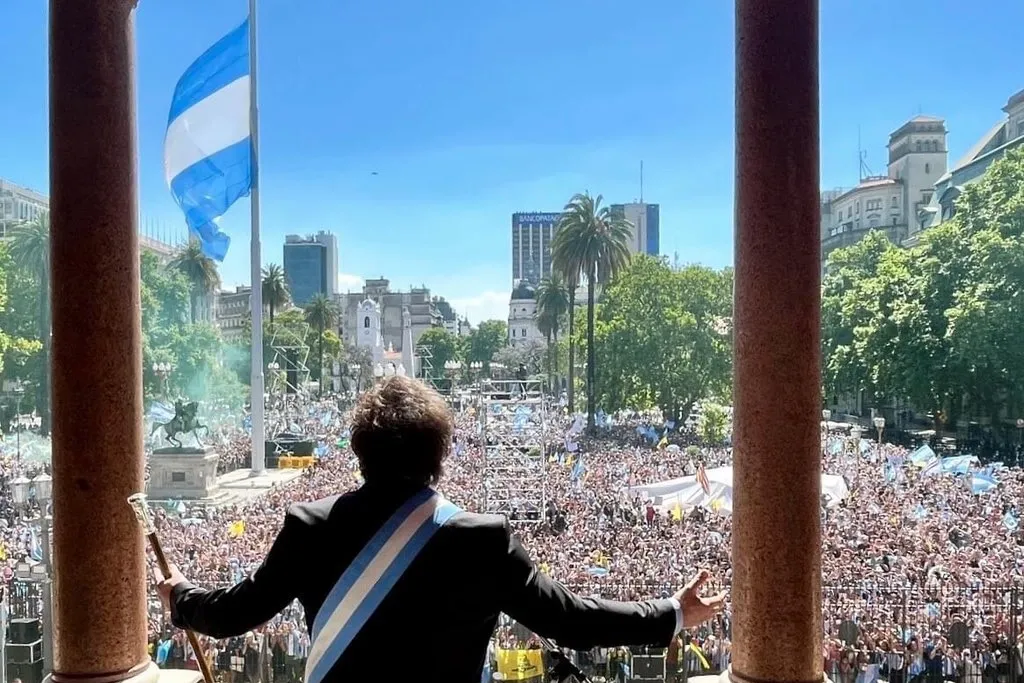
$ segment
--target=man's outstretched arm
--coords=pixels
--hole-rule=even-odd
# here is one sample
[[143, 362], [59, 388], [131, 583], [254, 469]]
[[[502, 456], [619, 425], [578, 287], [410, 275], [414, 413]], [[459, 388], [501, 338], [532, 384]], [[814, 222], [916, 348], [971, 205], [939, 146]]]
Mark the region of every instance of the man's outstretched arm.
[[709, 576], [706, 571], [701, 573], [671, 598], [633, 602], [624, 602], [580, 597], [538, 570], [506, 524], [504, 528], [509, 542], [503, 565], [501, 609], [537, 634], [554, 639], [559, 645], [579, 650], [601, 647], [632, 645], [666, 646], [680, 629], [702, 623], [723, 609], [725, 594], [703, 599], [699, 595], [701, 586]]
[[294, 567], [295, 558], [301, 557], [302, 539], [306, 525], [298, 517], [289, 513], [265, 560], [253, 574], [230, 588], [207, 590], [192, 585], [174, 568], [171, 575], [158, 585], [161, 597], [170, 610], [172, 623], [179, 628], [186, 628], [216, 638], [224, 638], [242, 634], [265, 623], [289, 604], [296, 596], [294, 576], [289, 576], [289, 566]]

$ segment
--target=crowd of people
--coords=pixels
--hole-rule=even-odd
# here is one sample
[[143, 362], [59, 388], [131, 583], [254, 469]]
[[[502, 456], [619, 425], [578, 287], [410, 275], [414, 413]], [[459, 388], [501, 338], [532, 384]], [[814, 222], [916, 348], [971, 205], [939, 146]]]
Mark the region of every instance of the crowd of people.
[[[1023, 596], [1014, 588], [1024, 580], [1024, 531], [1018, 523], [1024, 492], [1024, 473], [1017, 467], [994, 466], [984, 473], [997, 483], [980, 493], [971, 487], [971, 475], [936, 473], [899, 446], [869, 442], [855, 445], [845, 433], [822, 437], [823, 472], [844, 476], [851, 494], [836, 505], [823, 506], [823, 662], [832, 679], [846, 682], [880, 676], [902, 683], [920, 675], [996, 677], [1012, 666], [1012, 652], [1019, 652]], [[543, 455], [547, 508], [539, 520], [516, 524], [519, 537], [543, 571], [581, 593], [620, 599], [667, 597], [697, 567], [707, 568], [725, 588], [731, 581], [731, 519], [709, 507], [670, 511], [636, 492], [639, 485], [695, 474], [698, 469], [731, 464], [731, 448], [704, 444], [684, 428], [670, 429], [651, 415], [620, 416], [596, 436], [566, 438], [573, 420], [554, 405], [548, 415], [548, 444]], [[294, 409], [286, 424], [294, 431], [315, 436], [319, 446], [315, 464], [300, 477], [243, 506], [203, 507], [179, 503], [155, 511], [160, 536], [184, 575], [201, 586], [229, 585], [253, 570], [264, 557], [292, 501], [315, 499], [357, 487], [361, 481], [356, 460], [348, 446], [344, 414], [325, 402]], [[258, 631], [229, 641], [207, 642], [207, 655], [228, 679], [299, 681], [310, 642], [297, 604]], [[462, 508], [484, 510], [485, 439], [475, 409], [464, 407], [457, 415], [457, 436], [439, 490]], [[670, 669], [694, 672], [724, 669], [730, 658], [729, 613], [672, 646], [666, 657]], [[35, 540], [2, 487], [0, 491], [0, 532], [4, 578], [10, 581], [13, 563], [33, 553]], [[180, 632], [173, 631], [154, 597], [150, 625], [154, 659], [167, 666], [194, 666], [194, 656]], [[217, 430], [214, 440], [229, 467], [244, 464], [250, 446], [244, 424]], [[579, 662], [611, 676], [628, 677], [629, 657], [612, 650], [575, 654]], [[495, 636], [495, 648], [537, 646], [526, 630], [504, 619]], [[0, 457], [0, 482], [11, 477], [15, 465], [7, 453]]]

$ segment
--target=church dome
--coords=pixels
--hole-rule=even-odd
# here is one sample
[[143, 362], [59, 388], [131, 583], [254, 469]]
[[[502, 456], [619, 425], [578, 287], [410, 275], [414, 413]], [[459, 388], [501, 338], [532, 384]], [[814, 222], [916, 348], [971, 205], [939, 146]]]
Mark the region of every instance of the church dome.
[[511, 300], [534, 300], [536, 297], [536, 289], [525, 279], [519, 282], [512, 292]]

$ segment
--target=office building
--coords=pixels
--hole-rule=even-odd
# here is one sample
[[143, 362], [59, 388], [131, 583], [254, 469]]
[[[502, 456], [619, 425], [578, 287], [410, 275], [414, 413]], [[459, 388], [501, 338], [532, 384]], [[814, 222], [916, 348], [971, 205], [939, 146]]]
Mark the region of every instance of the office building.
[[251, 288], [247, 286], [239, 286], [233, 291], [220, 291], [216, 298], [216, 312], [215, 323], [218, 328], [225, 343], [230, 344], [243, 344], [248, 338], [246, 327], [250, 311]]
[[616, 204], [610, 206], [612, 213], [628, 221], [632, 227], [631, 240], [629, 246], [631, 253], [642, 253], [656, 256], [660, 255], [660, 205], [640, 202], [625, 204]]
[[321, 231], [314, 235], [305, 236], [295, 235], [287, 235], [283, 249], [283, 267], [291, 298], [296, 306], [305, 306], [318, 292], [333, 298], [338, 292], [338, 262], [337, 241], [332, 233]]
[[525, 280], [535, 285], [551, 274], [551, 240], [561, 213], [517, 212], [512, 215], [512, 284]]
[[8, 229], [21, 222], [35, 220], [39, 215], [49, 211], [49, 201], [47, 196], [35, 191], [0, 178], [0, 238], [6, 237]]

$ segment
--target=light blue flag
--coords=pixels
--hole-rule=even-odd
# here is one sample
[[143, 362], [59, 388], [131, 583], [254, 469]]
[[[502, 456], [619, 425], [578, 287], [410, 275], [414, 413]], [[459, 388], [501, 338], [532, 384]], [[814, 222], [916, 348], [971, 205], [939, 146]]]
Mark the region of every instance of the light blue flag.
[[582, 476], [586, 469], [582, 455], [576, 461], [570, 474], [571, 479], [574, 481], [579, 480], [581, 476]]
[[937, 457], [932, 449], [927, 445], [923, 445], [910, 454], [910, 459], [913, 464], [920, 466], [922, 466], [930, 462]]
[[250, 88], [248, 33], [249, 19], [213, 45], [187, 69], [177, 84], [172, 98], [164, 144], [165, 179], [176, 202], [183, 211], [190, 231], [199, 241], [205, 254], [218, 261], [224, 260], [231, 239], [217, 227], [216, 221], [241, 197], [248, 195], [251, 189], [255, 167], [251, 145], [249, 116]]
[[973, 494], [979, 494], [984, 493], [993, 489], [996, 487], [998, 482], [990, 475], [986, 475], [985, 473], [977, 472], [971, 476], [971, 490]]
[[1003, 524], [1006, 529], [1010, 531], [1015, 531], [1019, 525], [1017, 517], [1014, 514], [1012, 510], [1007, 511], [1003, 518]]
[[971, 465], [977, 460], [974, 456], [967, 455], [963, 456], [956, 456], [946, 457], [941, 459], [941, 471], [944, 473], [958, 474], [963, 475], [968, 473]]

